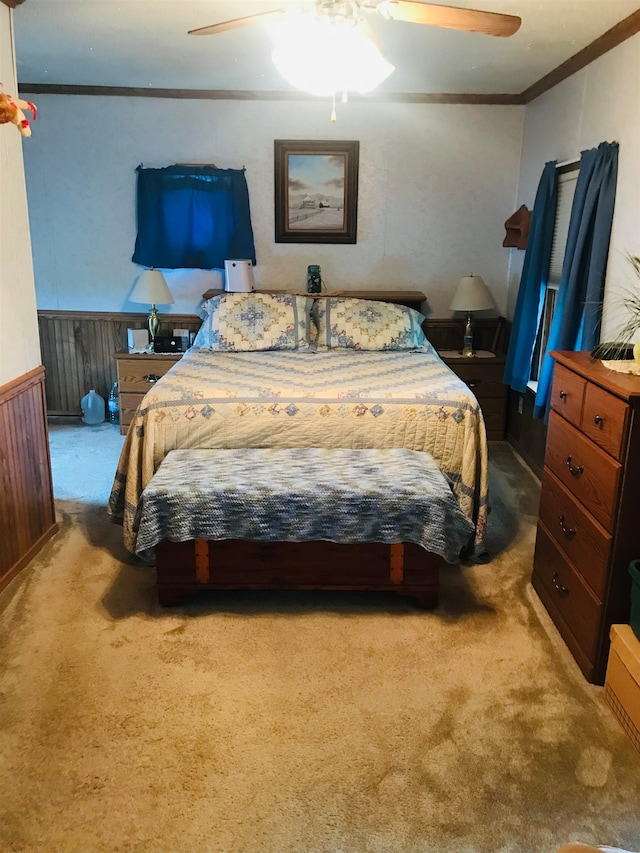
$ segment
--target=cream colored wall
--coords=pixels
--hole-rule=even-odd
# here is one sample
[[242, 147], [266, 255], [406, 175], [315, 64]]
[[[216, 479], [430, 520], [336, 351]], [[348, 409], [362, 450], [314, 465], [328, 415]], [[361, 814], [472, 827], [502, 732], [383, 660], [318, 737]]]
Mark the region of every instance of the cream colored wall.
[[[135, 167], [161, 167], [177, 162], [214, 163], [223, 168], [246, 168], [257, 254], [256, 282], [262, 288], [305, 287], [307, 264], [319, 263], [326, 285], [332, 289], [417, 288], [428, 293], [430, 313], [437, 317], [449, 317], [451, 294], [461, 276], [480, 273], [492, 289], [499, 309], [506, 309], [509, 252], [502, 247], [505, 220], [514, 210], [522, 137], [524, 107], [358, 103], [338, 104], [338, 122], [330, 122], [330, 101], [280, 102], [181, 100], [40, 95], [37, 129], [25, 155], [38, 304], [43, 309], [118, 311], [145, 310], [127, 300], [138, 269], [131, 261], [135, 237]], [[355, 139], [360, 141], [360, 171], [357, 245], [275, 244], [273, 139], [303, 139]], [[221, 282], [217, 274], [173, 275], [168, 280], [176, 300], [172, 312], [194, 312], [203, 289]]]
[[[40, 355], [35, 294], [22, 149], [23, 144], [29, 144], [31, 140], [23, 140], [14, 125], [0, 125], [0, 329], [3, 345], [0, 349], [0, 386], [24, 374], [40, 364]], [[0, 76], [5, 92], [15, 95], [17, 91], [10, 8], [0, 3]]]
[[[623, 43], [528, 105], [526, 111], [523, 149], [517, 202], [532, 208], [537, 187], [545, 162], [553, 160], [560, 162], [579, 158], [581, 151], [593, 147], [604, 141], [619, 141], [619, 164], [616, 200], [606, 281], [602, 336], [604, 340], [613, 338], [623, 316], [621, 293], [624, 288], [633, 288], [638, 295], [640, 289], [625, 258], [626, 253], [640, 255], [640, 114], [638, 93], [640, 89], [640, 33]], [[510, 278], [508, 316], [513, 316], [524, 253], [512, 252], [513, 263]]]

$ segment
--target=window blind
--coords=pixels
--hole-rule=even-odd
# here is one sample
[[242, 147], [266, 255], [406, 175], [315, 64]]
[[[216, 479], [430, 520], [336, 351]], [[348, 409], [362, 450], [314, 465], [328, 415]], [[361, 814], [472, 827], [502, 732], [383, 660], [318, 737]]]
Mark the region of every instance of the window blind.
[[559, 285], [562, 272], [562, 268], [574, 195], [579, 172], [574, 170], [558, 174], [558, 191], [549, 274], [548, 281], [549, 285]]

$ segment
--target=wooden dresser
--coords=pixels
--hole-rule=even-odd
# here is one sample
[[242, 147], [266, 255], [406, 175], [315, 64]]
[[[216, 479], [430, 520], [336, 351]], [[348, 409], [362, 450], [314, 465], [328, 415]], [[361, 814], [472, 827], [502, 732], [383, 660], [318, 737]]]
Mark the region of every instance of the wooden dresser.
[[147, 392], [159, 378], [166, 373], [182, 357], [182, 353], [145, 353], [133, 354], [126, 351], [115, 353], [119, 397], [120, 432], [125, 435], [139, 405]]
[[627, 570], [630, 560], [640, 557], [640, 378], [610, 370], [584, 352], [554, 352], [555, 368], [544, 467], [532, 583], [587, 680], [603, 685], [609, 650], [610, 624], [629, 622], [631, 580]]

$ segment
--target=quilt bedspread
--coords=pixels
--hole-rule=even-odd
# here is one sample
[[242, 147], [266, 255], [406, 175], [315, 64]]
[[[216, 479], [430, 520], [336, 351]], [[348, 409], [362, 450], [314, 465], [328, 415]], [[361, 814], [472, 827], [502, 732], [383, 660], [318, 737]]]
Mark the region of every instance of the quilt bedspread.
[[476, 554], [483, 550], [488, 503], [487, 441], [482, 413], [474, 395], [430, 347], [423, 351], [363, 352], [349, 350], [222, 353], [193, 348], [147, 392], [128, 431], [112, 489], [108, 510], [111, 519], [123, 522], [125, 547], [136, 553], [135, 519], [142, 493], [165, 456], [173, 449], [221, 449], [271, 447], [314, 447], [360, 449], [400, 448], [429, 452], [446, 477], [464, 515], [475, 523]]

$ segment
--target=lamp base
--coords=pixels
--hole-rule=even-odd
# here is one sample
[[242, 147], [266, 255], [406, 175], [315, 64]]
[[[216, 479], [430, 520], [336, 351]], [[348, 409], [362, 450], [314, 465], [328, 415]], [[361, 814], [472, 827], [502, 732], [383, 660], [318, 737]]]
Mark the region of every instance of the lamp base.
[[462, 353], [462, 357], [474, 357], [473, 342], [473, 336], [471, 322], [471, 316], [469, 312], [464, 333], [464, 337]]
[[155, 304], [151, 308], [148, 319], [148, 326], [151, 338], [152, 343], [156, 336], [159, 328], [160, 323]]

